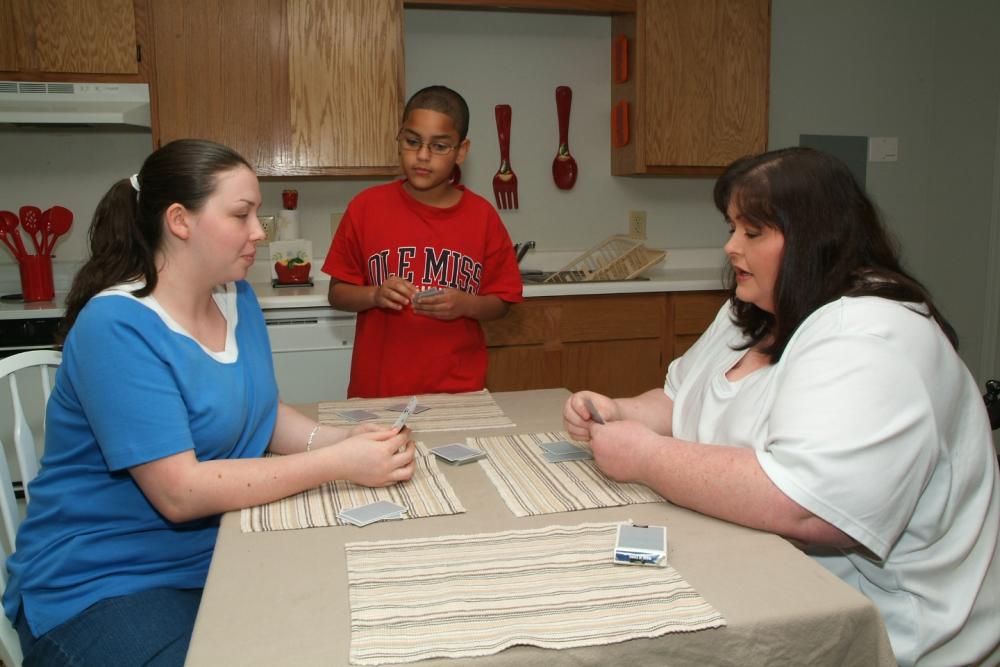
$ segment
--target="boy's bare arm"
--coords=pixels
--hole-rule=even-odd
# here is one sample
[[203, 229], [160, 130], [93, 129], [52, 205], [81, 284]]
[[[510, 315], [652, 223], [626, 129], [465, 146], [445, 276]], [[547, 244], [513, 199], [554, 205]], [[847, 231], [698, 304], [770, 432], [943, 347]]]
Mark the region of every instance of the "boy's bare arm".
[[355, 285], [331, 279], [328, 294], [328, 301], [330, 305], [340, 310], [351, 312], [361, 312], [376, 307], [400, 310], [407, 304], [415, 290], [410, 283], [396, 276], [392, 276], [379, 286], [369, 286]]

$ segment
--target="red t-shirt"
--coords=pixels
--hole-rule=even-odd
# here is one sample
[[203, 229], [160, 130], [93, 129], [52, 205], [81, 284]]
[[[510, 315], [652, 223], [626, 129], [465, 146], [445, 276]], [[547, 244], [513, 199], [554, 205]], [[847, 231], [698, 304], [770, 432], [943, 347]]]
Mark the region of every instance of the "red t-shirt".
[[[522, 302], [522, 284], [510, 237], [490, 202], [459, 185], [463, 195], [457, 205], [445, 209], [419, 203], [404, 190], [402, 180], [364, 190], [350, 202], [332, 242], [322, 270], [338, 281], [358, 285], [378, 285], [391, 275], [400, 275], [418, 288], [449, 287], [480, 295], [495, 295], [507, 302]], [[482, 389], [485, 385], [487, 357], [484, 333], [478, 321], [467, 318], [443, 321], [416, 314], [409, 305], [398, 312], [377, 307], [358, 313], [348, 397], [379, 397], [429, 393], [455, 393]]]

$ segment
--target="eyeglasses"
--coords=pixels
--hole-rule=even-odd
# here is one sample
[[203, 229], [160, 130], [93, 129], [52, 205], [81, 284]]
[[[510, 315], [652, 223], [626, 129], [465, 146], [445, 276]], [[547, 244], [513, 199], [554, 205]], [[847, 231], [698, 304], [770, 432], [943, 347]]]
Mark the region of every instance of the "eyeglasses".
[[413, 152], [419, 151], [422, 147], [426, 145], [432, 154], [442, 156], [447, 155], [458, 148], [458, 146], [439, 141], [424, 142], [417, 136], [400, 133], [397, 137], [397, 141], [400, 149]]

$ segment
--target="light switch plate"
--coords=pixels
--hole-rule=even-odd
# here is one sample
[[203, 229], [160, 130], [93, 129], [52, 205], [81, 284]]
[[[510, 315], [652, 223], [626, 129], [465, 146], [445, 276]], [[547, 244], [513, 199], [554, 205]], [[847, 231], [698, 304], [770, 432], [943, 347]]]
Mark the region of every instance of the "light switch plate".
[[895, 162], [898, 158], [898, 137], [870, 137], [868, 146], [869, 150], [868, 160], [871, 162]]

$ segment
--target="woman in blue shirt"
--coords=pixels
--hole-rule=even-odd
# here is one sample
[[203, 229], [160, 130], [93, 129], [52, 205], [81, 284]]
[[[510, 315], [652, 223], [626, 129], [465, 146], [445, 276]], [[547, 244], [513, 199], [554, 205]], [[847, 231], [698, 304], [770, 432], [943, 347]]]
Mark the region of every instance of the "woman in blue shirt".
[[[30, 503], [8, 566], [9, 578], [3, 604], [21, 639], [26, 664], [122, 665], [183, 663], [215, 541], [219, 515], [226, 511], [269, 502], [338, 478], [378, 487], [410, 478], [414, 451], [405, 434], [363, 426], [350, 431], [320, 425], [279, 402], [263, 316], [245, 277], [264, 234], [256, 213], [262, 201], [256, 176], [244, 158], [224, 146], [204, 141], [181, 139], [150, 154], [139, 173], [114, 185], [98, 204], [90, 234], [92, 257], [77, 275], [67, 299], [63, 356], [47, 411], [46, 448], [38, 477], [30, 484]], [[260, 458], [267, 451], [290, 456]]]

